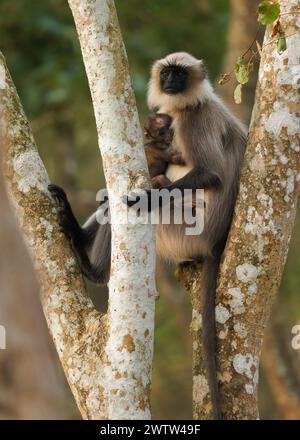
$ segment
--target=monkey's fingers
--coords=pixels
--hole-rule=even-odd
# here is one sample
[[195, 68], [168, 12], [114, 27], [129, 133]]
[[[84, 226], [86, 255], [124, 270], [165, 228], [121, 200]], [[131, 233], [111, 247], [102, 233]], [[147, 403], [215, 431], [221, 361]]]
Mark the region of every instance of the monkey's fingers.
[[57, 185], [53, 184], [49, 184], [48, 187], [48, 189], [58, 205], [59, 206], [68, 207], [70, 206], [66, 195], [64, 190], [60, 187]]
[[[152, 189], [153, 190], [145, 190], [138, 194], [134, 193], [132, 193], [128, 196], [123, 196], [122, 201], [129, 207], [134, 207], [140, 211], [138, 212], [149, 212], [160, 207], [161, 205], [161, 198], [159, 197], [155, 197], [155, 195], [152, 199], [152, 191], [157, 191]], [[133, 206], [136, 205], [137, 203], [137, 206]]]
[[140, 201], [140, 196], [134, 193], [129, 194], [131, 195], [123, 195], [122, 198], [122, 202], [126, 204], [128, 207], [132, 207], [133, 206]]

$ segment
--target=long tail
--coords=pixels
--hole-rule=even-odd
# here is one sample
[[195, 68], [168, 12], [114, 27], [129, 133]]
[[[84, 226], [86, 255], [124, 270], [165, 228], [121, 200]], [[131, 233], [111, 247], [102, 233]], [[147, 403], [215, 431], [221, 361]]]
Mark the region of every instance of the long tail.
[[202, 337], [203, 351], [206, 371], [213, 409], [213, 415], [215, 420], [219, 420], [222, 418], [218, 388], [216, 359], [216, 335], [215, 312], [215, 299], [216, 285], [220, 261], [220, 258], [205, 258], [203, 265], [203, 280], [202, 303]]

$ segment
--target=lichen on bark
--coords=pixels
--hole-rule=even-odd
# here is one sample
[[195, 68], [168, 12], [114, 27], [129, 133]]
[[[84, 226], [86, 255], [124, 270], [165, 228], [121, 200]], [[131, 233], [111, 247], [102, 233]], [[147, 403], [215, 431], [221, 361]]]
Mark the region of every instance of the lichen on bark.
[[147, 187], [149, 179], [138, 116], [128, 70], [128, 65], [113, 0], [70, 1], [70, 5], [76, 22], [92, 96], [107, 185], [110, 192], [110, 205], [112, 221], [112, 276], [109, 284], [110, 296], [108, 315], [99, 315], [86, 293], [84, 283], [69, 243], [60, 230], [57, 220], [57, 211], [47, 187], [50, 180], [37, 151], [29, 125], [2, 56], [0, 58], [0, 111], [1, 142], [4, 147], [5, 176], [9, 194], [39, 276], [43, 309], [66, 376], [83, 417], [89, 419], [150, 419], [150, 391], [153, 345], [155, 289], [154, 273], [155, 263], [155, 246], [152, 227], [147, 224], [117, 224], [124, 207], [120, 197], [129, 189], [136, 187]]
[[[283, 13], [281, 20], [282, 26], [287, 36], [287, 50], [280, 55], [277, 50], [277, 43], [272, 34], [271, 27], [267, 28], [263, 47], [255, 100], [240, 188], [235, 213], [220, 272], [216, 301], [217, 331], [217, 358], [220, 393], [224, 419], [256, 419], [258, 415], [257, 397], [258, 367], [263, 336], [273, 302], [279, 287], [287, 253], [294, 220], [299, 192], [300, 170], [299, 150], [300, 140], [299, 74], [300, 56], [299, 1], [279, 0]], [[201, 316], [199, 297], [201, 282], [198, 269], [191, 268], [180, 275], [191, 293], [194, 316]], [[201, 352], [201, 328], [194, 331], [192, 326], [194, 338], [194, 386], [199, 386], [198, 376], [205, 374]], [[209, 393], [204, 398], [202, 393], [194, 392], [194, 417], [203, 419], [212, 417]]]
[[105, 350], [104, 386], [107, 393], [107, 412], [109, 418], [128, 419], [150, 419], [149, 389], [151, 381], [154, 323], [154, 307], [156, 294], [155, 281], [155, 247], [154, 232], [152, 226], [131, 217], [129, 222], [120, 222], [126, 210], [121, 197], [132, 189], [149, 187], [149, 175], [144, 151], [142, 134], [130, 79], [126, 52], [121, 35], [117, 16], [113, 0], [68, 0], [74, 17], [91, 92], [106, 182], [109, 193], [112, 233], [111, 277], [109, 283], [108, 338]]
[[43, 310], [59, 356], [69, 383], [83, 417], [88, 418], [100, 418], [101, 412], [95, 402], [89, 403], [88, 396], [92, 393], [101, 401], [102, 389], [97, 383], [95, 372], [101, 370], [102, 361], [101, 356], [106, 333], [104, 319], [95, 310], [86, 293], [84, 283], [68, 241], [61, 232], [58, 224], [56, 207], [47, 188], [49, 178], [37, 151], [31, 131], [14, 86], [1, 53], [0, 58], [1, 71], [5, 73], [0, 92], [1, 139], [4, 173], [8, 192], [39, 277]]

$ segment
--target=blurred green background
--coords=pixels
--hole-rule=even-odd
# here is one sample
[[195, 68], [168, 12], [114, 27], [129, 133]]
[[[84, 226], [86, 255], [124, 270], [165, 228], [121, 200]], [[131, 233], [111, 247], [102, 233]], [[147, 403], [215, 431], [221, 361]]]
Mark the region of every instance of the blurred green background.
[[[30, 0], [0, 0], [0, 48], [3, 52], [16, 85], [26, 113], [31, 122], [34, 134], [40, 153], [53, 182], [64, 186], [79, 218], [83, 220], [96, 207], [95, 196], [97, 190], [105, 186], [91, 101], [77, 36], [67, 0], [45, 0], [41, 2]], [[116, 5], [130, 64], [131, 74], [142, 122], [147, 114], [145, 95], [150, 66], [153, 61], [173, 51], [183, 50], [205, 60], [211, 79], [215, 81], [222, 69], [226, 47], [230, 13], [230, 2], [225, 0], [128, 0], [116, 0]], [[191, 418], [191, 352], [189, 331], [190, 309], [188, 299], [173, 278], [173, 267], [158, 267], [158, 286], [162, 296], [157, 303], [153, 392], [153, 408], [154, 418], [185, 419]], [[300, 237], [298, 220], [281, 294], [281, 309], [285, 309], [283, 326], [286, 332], [299, 320], [300, 301], [298, 292], [300, 279], [299, 262], [299, 247]], [[264, 380], [261, 389], [261, 418], [284, 417], [272, 393], [271, 386]], [[107, 297], [105, 290], [90, 285], [90, 292], [97, 307], [105, 309]], [[78, 417], [74, 407], [70, 412], [70, 417]]]

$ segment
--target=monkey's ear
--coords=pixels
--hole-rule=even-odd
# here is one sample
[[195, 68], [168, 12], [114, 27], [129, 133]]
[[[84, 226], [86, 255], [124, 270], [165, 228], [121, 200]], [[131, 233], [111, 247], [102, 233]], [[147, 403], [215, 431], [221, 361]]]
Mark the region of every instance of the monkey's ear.
[[207, 77], [208, 73], [205, 65], [203, 60], [199, 60], [198, 62], [199, 68], [204, 78]]

